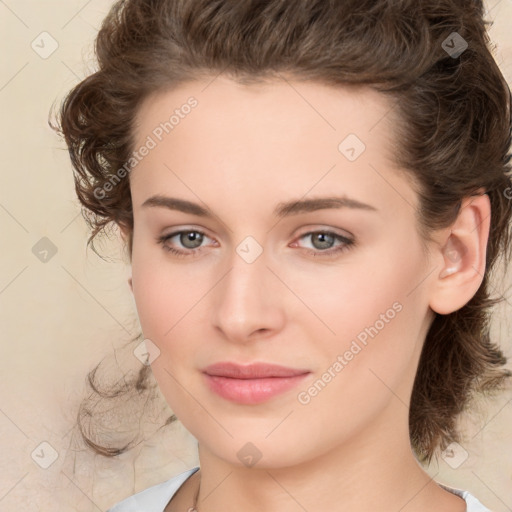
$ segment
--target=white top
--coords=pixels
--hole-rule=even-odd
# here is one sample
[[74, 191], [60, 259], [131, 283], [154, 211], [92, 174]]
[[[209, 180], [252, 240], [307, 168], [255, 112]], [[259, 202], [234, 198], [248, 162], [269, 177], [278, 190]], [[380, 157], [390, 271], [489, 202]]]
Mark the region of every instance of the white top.
[[[164, 512], [165, 508], [171, 499], [186, 479], [198, 470], [199, 466], [181, 473], [167, 481], [150, 487], [140, 492], [129, 497], [110, 508], [107, 512]], [[492, 512], [483, 505], [473, 496], [467, 491], [452, 488], [441, 484], [437, 484], [448, 491], [466, 500], [467, 508], [466, 512]]]

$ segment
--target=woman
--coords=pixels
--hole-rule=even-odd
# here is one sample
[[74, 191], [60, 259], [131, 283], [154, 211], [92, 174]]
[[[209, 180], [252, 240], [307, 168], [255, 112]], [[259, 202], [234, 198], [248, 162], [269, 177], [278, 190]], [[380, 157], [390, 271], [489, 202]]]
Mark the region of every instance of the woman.
[[[265, 1], [193, 0], [124, 0], [114, 4], [97, 37], [98, 71], [73, 88], [61, 108], [60, 123], [74, 166], [77, 193], [93, 230], [90, 241], [111, 221], [119, 226], [132, 262], [132, 289], [152, 371], [172, 411], [198, 441], [199, 466], [116, 504], [110, 511], [352, 510], [477, 512], [489, 510], [468, 492], [437, 484], [420, 466], [439, 450], [460, 448], [456, 419], [480, 390], [499, 389], [510, 378], [501, 349], [489, 338], [490, 272], [500, 257], [510, 261], [511, 180], [509, 160], [511, 124], [510, 91], [489, 50], [481, 1], [411, 1], [269, 0]], [[88, 440], [100, 453], [115, 454], [120, 450]], [[143, 367], [137, 385], [147, 377]]]

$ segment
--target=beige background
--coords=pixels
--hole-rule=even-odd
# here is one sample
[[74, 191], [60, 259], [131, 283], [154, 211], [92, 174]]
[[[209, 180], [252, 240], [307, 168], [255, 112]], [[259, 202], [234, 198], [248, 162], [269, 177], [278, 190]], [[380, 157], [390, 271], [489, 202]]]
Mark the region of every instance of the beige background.
[[[126, 280], [129, 272], [114, 236], [99, 246], [102, 253], [111, 255], [111, 261], [104, 261], [86, 247], [87, 228], [79, 213], [66, 149], [47, 125], [48, 111], [75, 83], [91, 71], [92, 42], [111, 1], [55, 0], [42, 2], [33, 0], [0, 0], [0, 28], [3, 62], [0, 72], [1, 139], [0, 228], [1, 235], [0, 302], [2, 337], [0, 364], [0, 510], [101, 511], [131, 493], [168, 478], [197, 464], [194, 439], [177, 423], [119, 458], [108, 460], [82, 449], [73, 430], [77, 405], [84, 394], [86, 373], [105, 356], [116, 352], [122, 368], [136, 368], [139, 363], [129, 351], [119, 348], [139, 332], [134, 305]], [[428, 469], [437, 481], [469, 490], [496, 512], [512, 511], [512, 394], [501, 395], [468, 424], [468, 442], [463, 445], [469, 455], [458, 468], [452, 468], [442, 457]], [[488, 3], [489, 17], [495, 21], [489, 33], [497, 45], [496, 58], [508, 80], [512, 84], [512, 0], [493, 0]], [[510, 316], [512, 307], [510, 300], [497, 309], [493, 327], [508, 356], [512, 356]], [[57, 252], [49, 252], [45, 263], [32, 251], [36, 243], [50, 245], [41, 238], [47, 237]], [[59, 457], [46, 469], [40, 466], [52, 461], [53, 449]], [[464, 455], [457, 447], [455, 459]], [[44, 54], [59, 44], [50, 56]]]

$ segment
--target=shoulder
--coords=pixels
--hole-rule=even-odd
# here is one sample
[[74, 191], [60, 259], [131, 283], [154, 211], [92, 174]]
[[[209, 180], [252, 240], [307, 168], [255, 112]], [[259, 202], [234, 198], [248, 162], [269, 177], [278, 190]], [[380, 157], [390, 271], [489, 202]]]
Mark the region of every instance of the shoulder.
[[486, 507], [474, 496], [468, 492], [469, 491], [454, 488], [438, 483], [439, 485], [446, 490], [460, 497], [466, 501], [467, 507], [466, 512], [493, 512]]
[[187, 478], [197, 471], [199, 468], [198, 466], [181, 473], [171, 479], [150, 487], [129, 497], [109, 508], [107, 512], [139, 512], [142, 510], [145, 512], [163, 512], [167, 504]]

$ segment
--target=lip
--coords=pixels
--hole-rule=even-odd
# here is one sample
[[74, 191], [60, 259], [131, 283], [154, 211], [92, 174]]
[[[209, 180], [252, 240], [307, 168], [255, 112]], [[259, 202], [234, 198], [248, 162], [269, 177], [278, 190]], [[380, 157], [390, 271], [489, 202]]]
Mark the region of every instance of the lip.
[[306, 369], [297, 369], [273, 364], [257, 363], [242, 365], [230, 362], [221, 362], [209, 366], [202, 370], [208, 387], [214, 392], [225, 399], [241, 404], [255, 404], [262, 403], [279, 394], [286, 392], [299, 384], [311, 372]]

